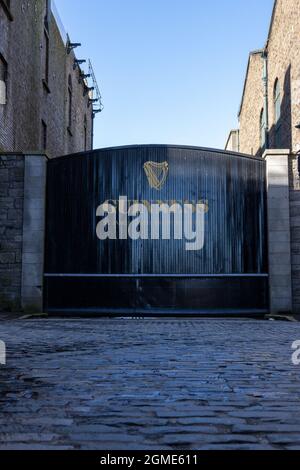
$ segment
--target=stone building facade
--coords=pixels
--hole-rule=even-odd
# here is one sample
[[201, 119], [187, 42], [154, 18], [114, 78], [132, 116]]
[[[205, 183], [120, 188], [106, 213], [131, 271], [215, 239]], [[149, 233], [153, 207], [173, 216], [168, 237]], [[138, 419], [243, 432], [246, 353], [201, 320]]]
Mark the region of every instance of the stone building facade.
[[68, 47], [68, 38], [63, 29], [51, 0], [32, 0], [28, 1], [12, 0], [0, 0], [0, 152], [43, 152], [52, 157], [92, 149], [92, 132], [93, 108], [86, 79], [82, 79], [82, 71], [80, 66], [74, 66], [75, 57], [74, 50]]
[[256, 155], [261, 155], [266, 147], [290, 149], [294, 153], [300, 152], [300, 128], [296, 127], [300, 125], [300, 64], [299, 45], [300, 23], [300, 0], [276, 0], [274, 6], [268, 39], [264, 48], [250, 53], [241, 104], [239, 112], [239, 148], [241, 152]]
[[[288, 161], [289, 175], [286, 183], [289, 188], [289, 213], [284, 213], [277, 207], [277, 218], [283, 223], [289, 220], [290, 228], [288, 236], [284, 236], [279, 230], [277, 234], [278, 247], [276, 253], [270, 253], [271, 262], [276, 257], [284, 263], [283, 254], [288, 239], [290, 244], [291, 262], [289, 268], [291, 272], [292, 284], [292, 300], [294, 312], [300, 313], [300, 186], [299, 169], [300, 139], [300, 0], [275, 0], [269, 32], [266, 44], [263, 49], [250, 53], [239, 114], [239, 151], [245, 153], [268, 158], [273, 152], [275, 160], [279, 158], [281, 148], [283, 156], [288, 154]], [[283, 166], [276, 167], [273, 163], [273, 173], [278, 171], [277, 180], [273, 174], [277, 193], [285, 189], [279, 187], [276, 181], [284, 181], [279, 174]], [[231, 142], [229, 138], [226, 146], [228, 150]], [[283, 288], [281, 294], [284, 298], [285, 293]]]
[[226, 144], [226, 150], [230, 151], [239, 152], [239, 129], [233, 129], [229, 134]]
[[46, 159], [92, 149], [92, 135], [93, 119], [98, 108], [85, 76], [76, 58], [74, 51], [75, 44], [71, 43], [61, 24], [52, 0], [0, 0], [0, 309], [13, 310], [31, 308], [40, 312], [43, 304], [35, 299], [41, 299], [44, 249], [45, 196], [46, 180]]

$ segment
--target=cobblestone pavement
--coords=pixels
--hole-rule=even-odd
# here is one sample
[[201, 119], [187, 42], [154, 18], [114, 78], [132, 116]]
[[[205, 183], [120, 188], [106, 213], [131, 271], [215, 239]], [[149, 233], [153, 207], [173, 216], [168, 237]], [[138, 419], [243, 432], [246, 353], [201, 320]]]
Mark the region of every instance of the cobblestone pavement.
[[300, 323], [293, 323], [247, 320], [187, 320], [59, 319], [43, 320], [5, 320], [0, 323], [0, 339], [5, 341], [7, 346], [7, 365], [0, 368], [0, 449], [171, 449], [300, 449], [300, 367], [293, 366], [291, 360], [293, 342], [300, 339]]

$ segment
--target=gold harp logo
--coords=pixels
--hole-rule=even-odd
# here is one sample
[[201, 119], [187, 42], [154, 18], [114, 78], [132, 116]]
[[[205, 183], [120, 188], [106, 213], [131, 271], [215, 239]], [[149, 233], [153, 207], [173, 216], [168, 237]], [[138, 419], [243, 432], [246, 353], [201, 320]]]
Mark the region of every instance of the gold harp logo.
[[161, 190], [165, 183], [167, 179], [169, 170], [169, 166], [168, 162], [158, 163], [149, 161], [144, 164], [144, 170], [146, 174], [150, 187], [157, 190]]

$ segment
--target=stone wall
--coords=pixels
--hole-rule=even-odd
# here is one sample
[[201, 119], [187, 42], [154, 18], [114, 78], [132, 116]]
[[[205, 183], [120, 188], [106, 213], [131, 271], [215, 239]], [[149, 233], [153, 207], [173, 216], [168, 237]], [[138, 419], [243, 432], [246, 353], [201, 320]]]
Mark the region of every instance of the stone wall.
[[[299, 47], [300, 25], [300, 0], [276, 0], [269, 35], [265, 48], [268, 59], [268, 98], [269, 132], [269, 148], [289, 148], [294, 154], [300, 150], [300, 130], [295, 128], [300, 122], [300, 60]], [[264, 107], [263, 62], [261, 51], [250, 54], [239, 118], [240, 124], [240, 152], [261, 155], [260, 128], [260, 117], [261, 111]], [[281, 118], [278, 126], [275, 121], [274, 92], [275, 80], [279, 80], [281, 105]]]
[[[288, 148], [295, 152], [300, 149], [300, 131], [294, 127], [300, 122], [300, 60], [299, 47], [300, 25], [300, 0], [277, 0], [275, 7], [267, 45], [268, 59], [268, 84], [269, 108], [270, 147], [273, 148], [280, 146], [282, 148]], [[281, 95], [281, 141], [276, 145], [275, 134], [275, 121], [273, 99], [274, 87], [276, 79], [279, 80]]]
[[272, 314], [285, 313], [289, 313], [293, 311], [292, 290], [291, 257], [290, 217], [289, 184], [289, 162], [290, 154], [289, 150], [268, 150], [264, 152], [263, 158], [266, 160], [267, 184], [268, 246], [269, 260], [269, 278], [270, 300], [270, 311]]
[[43, 284], [45, 221], [46, 193], [46, 156], [37, 154], [26, 155], [22, 154], [1, 154], [0, 159], [0, 310], [7, 310], [31, 309], [41, 313], [43, 306], [43, 297], [42, 292]]
[[263, 105], [263, 89], [262, 84], [263, 68], [263, 64], [261, 56], [262, 52], [258, 51], [250, 54], [249, 58], [247, 78], [245, 83], [245, 87], [243, 101], [239, 117], [240, 124], [239, 141], [239, 151], [246, 154], [257, 155], [260, 153], [260, 116]]
[[[300, 59], [299, 48], [300, 26], [300, 0], [275, 0], [268, 37], [264, 49], [268, 59], [268, 114], [269, 136], [269, 152], [283, 149], [290, 154], [289, 161], [289, 175], [287, 184], [289, 185], [289, 205], [292, 285], [293, 309], [294, 313], [300, 313], [300, 184], [299, 173], [300, 131], [297, 127], [300, 122]], [[240, 125], [240, 152], [258, 155], [262, 155], [263, 151], [261, 145], [260, 116], [265, 103], [264, 98], [263, 65], [262, 50], [250, 54], [239, 117]], [[277, 79], [279, 83], [281, 115], [280, 120], [276, 124], [274, 100], [274, 89]], [[270, 267], [276, 258], [275, 253], [270, 252]], [[280, 212], [278, 216], [284, 221], [287, 214]]]
[[239, 130], [233, 130], [231, 131], [226, 144], [225, 149], [226, 150], [228, 151], [239, 152]]
[[[290, 218], [291, 256], [292, 287], [293, 313], [300, 313], [300, 192], [299, 169], [299, 157], [297, 153], [300, 148], [300, 130], [295, 127], [300, 121], [300, 61], [299, 46], [300, 24], [300, 0], [277, 0], [275, 6], [267, 44], [268, 60], [268, 87], [269, 109], [269, 148], [283, 148], [290, 149], [291, 154], [289, 158]], [[276, 138], [277, 127], [275, 123], [275, 113], [273, 99], [275, 81], [279, 79], [281, 99], [281, 116], [279, 128], [279, 139]]]
[[[47, 83], [43, 82], [45, 71], [45, 60], [46, 48], [44, 40], [45, 31], [44, 20], [46, 13], [46, 0], [32, 0], [27, 2], [11, 1], [11, 18], [9, 18], [0, 3], [0, 53], [7, 63], [7, 103], [0, 106], [0, 152], [45, 152], [42, 131], [42, 120], [47, 126], [47, 153], [50, 157], [83, 151], [85, 150], [85, 118], [87, 123], [87, 150], [91, 149], [92, 108], [89, 104], [89, 95], [84, 93], [85, 87], [83, 83], [79, 83], [80, 68], [73, 68], [75, 57], [73, 50], [69, 55], [54, 16], [50, 13], [48, 30], [49, 40], [49, 74]], [[68, 132], [69, 113], [68, 108], [68, 78], [71, 74], [73, 89], [72, 122], [72, 133]]]
[[12, 309], [16, 309], [20, 306], [21, 300], [22, 257], [23, 210], [24, 196], [24, 155], [0, 155], [0, 308], [8, 310]]

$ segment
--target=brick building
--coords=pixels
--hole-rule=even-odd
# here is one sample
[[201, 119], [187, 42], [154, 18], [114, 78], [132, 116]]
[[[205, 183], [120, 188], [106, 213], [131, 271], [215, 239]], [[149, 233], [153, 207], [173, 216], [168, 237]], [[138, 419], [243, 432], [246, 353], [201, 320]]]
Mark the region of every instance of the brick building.
[[44, 152], [51, 157], [92, 149], [92, 132], [93, 106], [90, 100], [91, 96], [86, 79], [81, 77], [83, 73], [79, 65], [76, 65], [76, 57], [62, 26], [53, 3], [49, 0], [32, 0], [28, 3], [17, 0], [0, 0], [0, 152]]
[[[271, 263], [275, 258], [282, 259], [282, 266], [286, 265], [286, 275], [290, 271], [292, 282], [292, 293], [293, 311], [300, 313], [300, 190], [299, 167], [300, 141], [300, 0], [275, 0], [267, 41], [264, 48], [250, 53], [241, 103], [238, 115], [239, 121], [239, 130], [231, 131], [226, 146], [226, 150], [237, 150], [243, 153], [266, 157], [269, 155], [286, 155], [288, 164], [288, 177], [286, 183], [289, 189], [288, 194], [289, 213], [281, 211], [280, 207], [277, 208], [277, 224], [283, 224], [289, 222], [289, 234], [283, 234], [282, 227], [278, 226], [276, 252], [270, 252]], [[278, 182], [281, 176], [282, 167], [277, 167], [273, 162]], [[291, 259], [282, 256], [289, 242]], [[278, 194], [283, 188], [277, 182], [276, 190]], [[280, 294], [285, 297], [285, 289], [283, 285]], [[232, 147], [238, 140], [238, 146]], [[273, 218], [272, 212], [274, 208], [269, 211]], [[283, 276], [278, 271], [278, 277]], [[279, 197], [277, 204], [281, 204]], [[231, 135], [235, 136], [234, 142]]]

